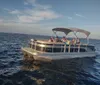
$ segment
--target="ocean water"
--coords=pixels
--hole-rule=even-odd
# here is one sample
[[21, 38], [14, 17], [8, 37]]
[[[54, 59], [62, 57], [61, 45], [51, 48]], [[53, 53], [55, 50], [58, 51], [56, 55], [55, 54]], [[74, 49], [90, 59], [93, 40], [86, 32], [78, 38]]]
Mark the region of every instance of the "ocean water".
[[97, 53], [98, 53], [96, 57], [90, 58], [80, 58], [70, 59], [55, 61], [51, 63], [43, 63], [39, 65], [37, 65], [37, 62], [27, 62], [23, 60], [23, 55], [21, 51], [21, 47], [26, 46], [28, 46], [28, 43], [31, 38], [42, 39], [46, 39], [50, 37], [35, 35], [17, 34], [4, 33], [0, 33], [0, 85], [100, 85], [100, 40], [96, 40], [92, 39], [90, 40], [91, 44], [95, 45]]

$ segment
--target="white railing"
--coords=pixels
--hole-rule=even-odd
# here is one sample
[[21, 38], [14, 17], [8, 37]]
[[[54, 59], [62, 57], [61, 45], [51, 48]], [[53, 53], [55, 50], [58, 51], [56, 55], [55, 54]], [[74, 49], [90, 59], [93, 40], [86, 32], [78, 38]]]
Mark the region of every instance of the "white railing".
[[82, 45], [86, 47], [81, 47], [81, 45], [71, 45], [61, 44], [57, 44], [58, 45], [62, 45], [60, 46], [56, 46], [56, 44], [51, 44], [52, 45], [46, 44], [46, 45], [39, 43], [40, 44], [34, 43], [35, 47], [36, 50], [36, 46], [37, 46], [41, 47], [41, 51], [43, 51], [43, 48], [52, 48], [52, 54], [54, 52], [54, 48], [61, 48], [61, 51], [59, 52], [64, 52], [65, 54], [67, 47], [68, 49], [69, 54], [70, 53], [72, 48], [74, 53], [75, 51], [76, 53], [75, 48], [79, 50], [76, 52], [80, 52], [80, 49], [86, 49], [84, 50], [88, 51], [88, 47], [84, 45]]

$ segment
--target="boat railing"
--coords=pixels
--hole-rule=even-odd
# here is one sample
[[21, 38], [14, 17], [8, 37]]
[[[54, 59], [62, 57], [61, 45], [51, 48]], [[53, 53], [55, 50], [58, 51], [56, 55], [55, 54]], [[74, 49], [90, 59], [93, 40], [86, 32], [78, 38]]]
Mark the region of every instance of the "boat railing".
[[[46, 49], [46, 48], [51, 48], [52, 49], [52, 53], [54, 52], [54, 49], [60, 49], [60, 52], [64, 52], [65, 53], [65, 52], [69, 52], [70, 53], [70, 52], [80, 52], [81, 49], [84, 49], [86, 52], [88, 49], [87, 49], [87, 46], [85, 45], [82, 46], [80, 43], [79, 45], [71, 45], [71, 44], [68, 45], [67, 44], [41, 44], [41, 43], [34, 43], [34, 48], [36, 50], [39, 48], [40, 51], [45, 51], [43, 50], [45, 48]], [[65, 50], [67, 49], [68, 51]], [[77, 49], [77, 51], [75, 51]], [[40, 48], [39, 47], [40, 47]]]

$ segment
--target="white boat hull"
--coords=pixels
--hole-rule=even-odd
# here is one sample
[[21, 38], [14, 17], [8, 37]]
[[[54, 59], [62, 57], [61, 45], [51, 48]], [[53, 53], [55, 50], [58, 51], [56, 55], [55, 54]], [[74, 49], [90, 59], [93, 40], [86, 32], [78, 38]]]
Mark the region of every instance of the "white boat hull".
[[82, 53], [48, 53], [40, 55], [41, 57], [45, 57], [45, 56], [52, 59], [53, 60], [62, 59], [75, 58], [89, 57], [95, 57], [96, 55], [96, 53], [94, 52], [84, 52]]
[[[60, 53], [37, 53], [37, 56], [36, 54], [35, 56], [36, 52], [33, 52], [32, 49], [28, 48], [22, 48], [22, 51], [26, 54], [27, 54], [28, 57], [26, 58], [31, 57], [35, 59], [34, 60], [42, 61], [47, 62], [49, 62], [53, 60], [59, 60], [63, 59], [76, 58], [89, 57], [95, 57], [96, 56], [96, 52], [80, 52], [66, 53], [61, 52], [63, 53], [58, 52]], [[30, 56], [30, 55], [31, 55], [32, 56]]]

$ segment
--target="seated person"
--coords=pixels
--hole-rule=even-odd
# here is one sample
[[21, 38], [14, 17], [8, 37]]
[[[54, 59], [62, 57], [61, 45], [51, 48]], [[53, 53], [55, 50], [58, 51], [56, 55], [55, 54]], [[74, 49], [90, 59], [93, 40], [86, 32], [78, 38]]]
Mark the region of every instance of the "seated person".
[[66, 42], [67, 40], [67, 38], [63, 36], [64, 37], [60, 40], [63, 42]]
[[61, 40], [63, 43], [64, 41], [64, 43], [69, 45], [71, 43], [70, 40], [69, 40], [65, 37], [64, 36]]
[[80, 41], [77, 37], [76, 44], [80, 44]]
[[49, 40], [49, 42], [54, 42], [54, 40], [55, 42], [54, 37], [51, 37]]
[[75, 45], [76, 43], [76, 39], [74, 37], [71, 42], [72, 45]]
[[70, 40], [67, 40], [66, 43], [68, 45], [71, 43]]
[[58, 37], [58, 36], [55, 38], [55, 42], [59, 42], [60, 41]]

